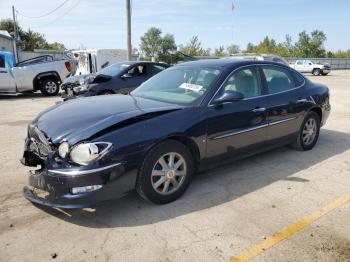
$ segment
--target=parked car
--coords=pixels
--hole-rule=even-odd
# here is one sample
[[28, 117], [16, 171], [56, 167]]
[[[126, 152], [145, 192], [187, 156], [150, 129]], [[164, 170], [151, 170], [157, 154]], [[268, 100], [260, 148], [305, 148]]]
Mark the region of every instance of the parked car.
[[235, 59], [246, 59], [262, 61], [270, 61], [280, 63], [285, 65], [289, 65], [288, 61], [281, 57], [273, 54], [265, 54], [247, 53], [240, 53], [238, 54], [234, 54], [226, 58]]
[[32, 202], [53, 207], [76, 208], [92, 205], [100, 201], [120, 196], [134, 188], [143, 197], [155, 203], [163, 204], [177, 199], [183, 194], [189, 185], [194, 172], [224, 161], [239, 158], [280, 146], [290, 144], [298, 150], [312, 150], [318, 139], [320, 128], [326, 121], [330, 112], [329, 91], [326, 86], [313, 83], [296, 71], [279, 63], [244, 60], [217, 59], [219, 60], [204, 60], [179, 64], [154, 76], [128, 95], [99, 96], [82, 99], [75, 99], [52, 107], [41, 113], [29, 124], [22, 163], [27, 166], [40, 167], [29, 176], [29, 186], [24, 187], [24, 196]]
[[331, 68], [329, 64], [316, 64], [314, 63], [310, 60], [297, 60], [295, 63], [290, 65], [293, 68], [300, 72], [305, 73], [311, 73], [316, 76], [323, 75], [327, 75], [331, 72]]
[[12, 53], [4, 51], [0, 51], [0, 93], [32, 92], [39, 90], [46, 96], [55, 96], [59, 91], [59, 85], [71, 74], [72, 68], [72, 62], [68, 60], [50, 60], [46, 57], [36, 58], [20, 62], [16, 64]]
[[62, 96], [66, 100], [76, 96], [85, 97], [99, 95], [116, 94], [114, 93], [127, 94], [149, 78], [169, 67], [169, 65], [165, 63], [148, 62], [140, 61], [131, 61], [127, 62], [117, 63], [103, 69], [93, 75], [83, 75], [70, 77], [62, 84], [62, 88], [66, 93]]

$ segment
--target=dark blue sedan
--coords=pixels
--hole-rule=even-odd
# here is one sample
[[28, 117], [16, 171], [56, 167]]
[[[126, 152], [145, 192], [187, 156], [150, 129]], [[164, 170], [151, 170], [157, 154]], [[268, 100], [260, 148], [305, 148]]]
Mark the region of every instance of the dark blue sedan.
[[317, 142], [321, 126], [326, 122], [330, 112], [329, 91], [326, 86], [313, 83], [296, 71], [279, 63], [260, 61], [209, 60], [184, 63], [165, 70], [147, 81], [129, 95], [103, 96], [72, 100], [52, 107], [41, 113], [29, 126], [22, 163], [28, 166], [39, 167], [29, 177], [29, 186], [24, 187], [24, 196], [33, 202], [53, 207], [78, 208], [92, 205], [97, 202], [121, 196], [132, 189], [136, 189], [141, 196], [155, 203], [164, 204], [179, 198], [187, 189], [195, 172], [217, 163], [243, 157], [283, 145], [290, 145], [299, 150], [311, 150]]

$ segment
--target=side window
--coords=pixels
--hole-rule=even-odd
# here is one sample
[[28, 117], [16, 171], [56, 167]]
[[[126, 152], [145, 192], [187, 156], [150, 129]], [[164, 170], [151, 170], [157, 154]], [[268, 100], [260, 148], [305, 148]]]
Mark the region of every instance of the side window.
[[256, 69], [254, 67], [250, 68], [242, 69], [233, 73], [229, 78], [224, 85], [224, 91], [228, 91], [229, 90], [241, 92], [244, 96], [244, 98], [248, 98], [255, 97], [261, 95], [261, 89], [259, 83], [259, 78], [258, 78]]
[[163, 66], [159, 65], [152, 65], [152, 75], [154, 75], [164, 70], [165, 69], [167, 69]]
[[294, 88], [298, 85], [295, 82], [291, 72], [289, 70], [277, 67], [268, 67], [266, 66], [262, 68], [267, 82], [268, 89], [270, 94], [272, 94], [289, 90]]
[[296, 64], [299, 65], [303, 65], [303, 62], [301, 61], [297, 61]]
[[0, 68], [5, 68], [5, 58], [2, 56], [0, 56]]
[[141, 76], [146, 75], [147, 71], [146, 73], [146, 66], [144, 65], [139, 65], [132, 67], [128, 72], [128, 74], [132, 75], [133, 77], [137, 76]]
[[303, 77], [299, 74], [297, 73], [293, 73], [293, 74], [295, 81], [295, 86], [297, 87], [303, 85], [304, 81], [305, 81]]

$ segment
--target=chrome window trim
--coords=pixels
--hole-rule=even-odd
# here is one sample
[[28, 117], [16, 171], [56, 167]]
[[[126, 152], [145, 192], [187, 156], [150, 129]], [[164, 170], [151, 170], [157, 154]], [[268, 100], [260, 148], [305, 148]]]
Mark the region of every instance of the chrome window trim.
[[243, 68], [254, 66], [271, 66], [288, 70], [294, 73], [296, 72], [297, 73], [303, 78], [303, 83], [300, 85], [292, 89], [287, 90], [271, 94], [267, 94], [254, 97], [246, 98], [245, 97], [242, 101], [254, 99], [264, 97], [275, 95], [283, 93], [288, 93], [286, 92], [294, 91], [304, 86], [306, 82], [305, 77], [297, 71], [296, 70], [292, 70], [288, 68], [281, 67], [280, 65], [268, 64], [249, 64], [251, 65], [247, 65], [239, 67], [235, 69], [228, 75], [209, 101], [207, 106], [210, 107], [214, 106], [216, 105], [212, 104], [211, 103], [214, 98], [219, 92], [221, 90], [228, 79], [233, 74], [237, 71]]

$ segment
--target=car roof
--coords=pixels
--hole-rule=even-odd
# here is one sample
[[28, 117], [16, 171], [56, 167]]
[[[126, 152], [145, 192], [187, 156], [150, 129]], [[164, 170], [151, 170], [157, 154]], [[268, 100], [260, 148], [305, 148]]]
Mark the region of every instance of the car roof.
[[167, 63], [161, 62], [144, 61], [143, 61], [127, 61], [123, 62], [118, 62], [121, 64], [131, 65], [142, 64], [157, 64], [168, 65]]
[[206, 66], [213, 67], [217, 67], [233, 69], [238, 67], [250, 65], [263, 64], [268, 64], [280, 66], [285, 67], [289, 67], [285, 65], [277, 62], [268, 61], [264, 60], [264, 61], [245, 59], [246, 60], [224, 59], [207, 59], [205, 60], [200, 60], [187, 62], [176, 65], [176, 67], [181, 66], [188, 66], [193, 67], [191, 66], [206, 67]]

